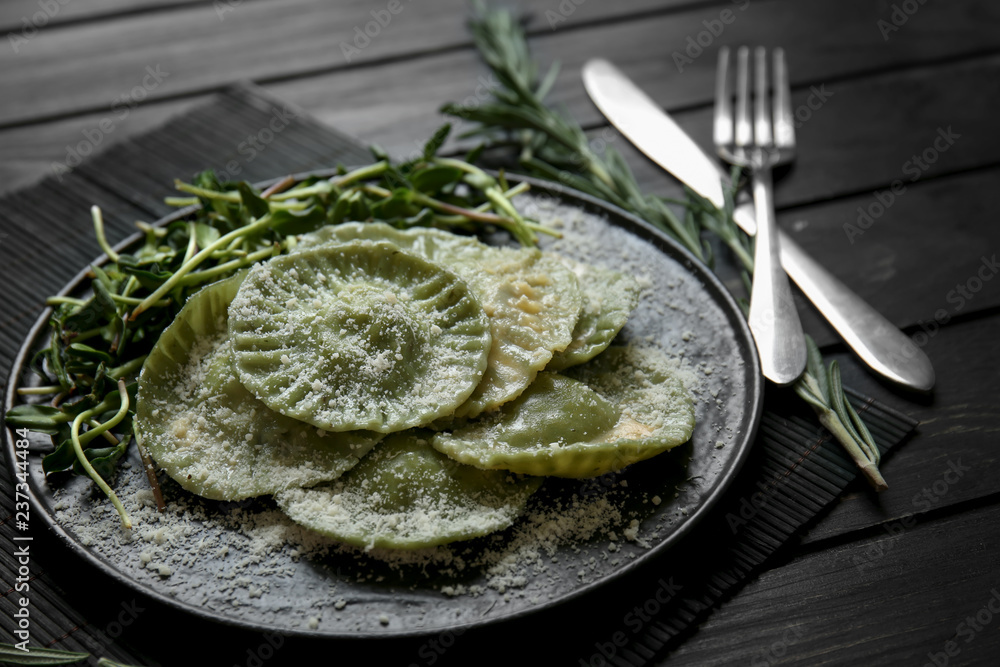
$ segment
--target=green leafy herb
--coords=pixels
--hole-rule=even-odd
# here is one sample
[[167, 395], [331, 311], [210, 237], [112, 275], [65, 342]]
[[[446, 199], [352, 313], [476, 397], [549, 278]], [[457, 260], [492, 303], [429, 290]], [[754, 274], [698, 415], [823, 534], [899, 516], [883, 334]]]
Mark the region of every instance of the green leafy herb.
[[[628, 210], [670, 235], [711, 268], [713, 261], [711, 247], [702, 232], [708, 232], [722, 241], [742, 266], [748, 293], [753, 267], [753, 241], [732, 221], [733, 195], [740, 171], [733, 170], [733, 186], [726, 194], [726, 202], [722, 210], [688, 189], [686, 201], [678, 202], [643, 194], [622, 156], [609, 147], [602, 158], [592, 150], [583, 128], [544, 102], [559, 69], [554, 64], [540, 80], [522, 28], [509, 11], [488, 8], [480, 1], [470, 26], [477, 48], [501, 86], [491, 91], [493, 99], [475, 107], [445, 104], [441, 112], [479, 124], [464, 136], [480, 137], [484, 143], [470, 156], [479, 160], [490, 148], [515, 147], [517, 166], [526, 173], [573, 187]], [[879, 453], [867, 428], [847, 400], [835, 361], [826, 370], [818, 349], [810, 338], [810, 364], [793, 389], [814, 408], [821, 422], [848, 452], [873, 487], [880, 491], [888, 487], [878, 471]], [[682, 215], [675, 214], [670, 205], [681, 205]]]
[[[30, 647], [24, 650], [12, 644], [0, 643], [0, 664], [21, 665], [58, 665], [75, 664], [91, 658], [91, 654], [84, 652], [76, 652], [36, 647]], [[136, 665], [129, 665], [101, 657], [97, 662], [98, 667], [141, 667]]]
[[90, 657], [89, 653], [74, 652], [35, 647], [30, 647], [26, 651], [10, 644], [0, 644], [0, 664], [29, 665], [60, 665], [77, 663]]
[[879, 471], [880, 452], [870, 432], [850, 403], [846, 400], [840, 378], [839, 366], [836, 361], [830, 362], [829, 368], [824, 367], [820, 351], [810, 336], [806, 335], [808, 358], [807, 368], [801, 379], [793, 385], [796, 393], [812, 407], [821, 423], [834, 434], [873, 487], [880, 491], [888, 488]]
[[[262, 192], [245, 182], [221, 184], [212, 172], [200, 173], [192, 183], [176, 182], [176, 188], [187, 196], [167, 200], [177, 206], [199, 205], [191, 217], [160, 227], [137, 223], [145, 235], [143, 244], [127, 253], [116, 252], [106, 240], [101, 210], [92, 208], [95, 233], [109, 261], [91, 268], [90, 295], [50, 297], [47, 302], [52, 308], [47, 346], [33, 357], [30, 367], [41, 377], [41, 386], [18, 389], [25, 402], [12, 408], [5, 417], [8, 425], [52, 436], [56, 446], [41, 462], [47, 474], [64, 471], [88, 475], [114, 504], [126, 528], [132, 522], [110, 485], [132, 436], [137, 373], [160, 335], [192, 293], [243, 268], [287, 251], [297, 243], [296, 235], [347, 220], [383, 220], [398, 227], [431, 226], [467, 231], [498, 228], [507, 230], [523, 244], [535, 244], [536, 234], [554, 232], [519, 215], [509, 200], [527, 188], [523, 185], [507, 189], [505, 183], [470, 163], [435, 156], [448, 135], [447, 125], [432, 137], [421, 157], [399, 165], [384, 159], [328, 179], [312, 178], [296, 183], [289, 178]], [[38, 402], [46, 395], [53, 397], [49, 406]]]

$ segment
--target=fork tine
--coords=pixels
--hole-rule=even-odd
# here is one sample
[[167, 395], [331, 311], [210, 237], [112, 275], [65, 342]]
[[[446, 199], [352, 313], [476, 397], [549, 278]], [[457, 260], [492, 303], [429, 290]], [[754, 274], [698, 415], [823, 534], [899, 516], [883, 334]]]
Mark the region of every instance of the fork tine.
[[736, 87], [737, 91], [735, 137], [735, 146], [740, 147], [750, 147], [753, 142], [753, 131], [750, 118], [750, 85], [748, 67], [749, 49], [745, 46], [739, 48], [737, 52], [737, 76]]
[[790, 149], [794, 147], [795, 139], [793, 111], [791, 107], [790, 86], [784, 51], [780, 48], [776, 48], [773, 53], [774, 97], [774, 122], [775, 144], [778, 149]]
[[754, 122], [755, 142], [757, 146], [769, 146], [772, 140], [771, 123], [770, 100], [768, 93], [767, 72], [767, 55], [765, 47], [757, 47], [755, 51], [754, 104]]
[[731, 146], [733, 142], [733, 116], [731, 91], [728, 84], [729, 76], [729, 47], [723, 46], [719, 51], [716, 80], [714, 123], [714, 142], [717, 147]]

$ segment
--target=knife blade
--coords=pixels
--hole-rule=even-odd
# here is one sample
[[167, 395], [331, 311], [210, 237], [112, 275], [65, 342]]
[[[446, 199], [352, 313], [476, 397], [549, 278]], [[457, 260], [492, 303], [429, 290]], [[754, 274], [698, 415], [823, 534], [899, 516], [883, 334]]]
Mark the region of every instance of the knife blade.
[[[935, 374], [928, 356], [900, 330], [800, 248], [787, 234], [779, 232], [782, 265], [790, 277], [859, 357], [876, 372], [900, 385], [920, 391], [930, 391], [935, 381]], [[693, 190], [720, 208], [724, 203], [723, 184], [729, 177], [717, 160], [707, 155], [661, 107], [613, 65], [604, 59], [592, 59], [583, 66], [584, 85], [591, 99], [606, 118], [644, 154]], [[756, 226], [752, 202], [744, 202], [734, 209], [734, 221], [749, 234], [755, 234]]]

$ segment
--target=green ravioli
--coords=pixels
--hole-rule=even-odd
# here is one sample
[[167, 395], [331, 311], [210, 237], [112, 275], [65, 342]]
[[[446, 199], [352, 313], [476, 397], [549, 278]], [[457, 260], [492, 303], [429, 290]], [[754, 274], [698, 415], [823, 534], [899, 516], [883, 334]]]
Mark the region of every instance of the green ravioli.
[[517, 399], [496, 412], [447, 432], [437, 433], [432, 440], [434, 448], [459, 461], [485, 469], [502, 469], [524, 474], [579, 478], [597, 476], [651, 457], [687, 441], [694, 429], [694, 411], [691, 398], [665, 355], [650, 348], [611, 347], [588, 363], [568, 369], [567, 376], [545, 372]]
[[230, 307], [229, 331], [233, 341], [233, 360], [241, 382], [272, 409], [326, 430], [343, 431], [362, 429], [387, 433], [421, 425], [450, 414], [470, 396], [484, 376], [491, 339], [488, 317], [467, 284], [457, 274], [388, 243], [356, 242], [332, 246], [322, 246], [275, 258], [252, 268]]
[[203, 288], [189, 299], [172, 324], [163, 332], [140, 372], [136, 414], [137, 433], [157, 464], [188, 491], [216, 500], [237, 500], [333, 479], [354, 465], [382, 436], [371, 432], [329, 433], [272, 411], [241, 385], [231, 364], [231, 344], [227, 331], [228, 307], [246, 274], [242, 274]]
[[631, 312], [638, 304], [640, 293], [639, 283], [629, 274], [566, 259], [579, 280], [584, 302], [583, 310], [573, 332], [573, 339], [567, 348], [555, 354], [545, 369], [557, 371], [586, 362], [608, 347], [625, 324]]
[[396, 229], [384, 223], [348, 223], [327, 227], [302, 237], [301, 244], [306, 248], [353, 241], [360, 239], [385, 241], [450, 268], [467, 281], [489, 317], [492, 343], [483, 380], [469, 399], [454, 412], [457, 417], [474, 417], [516, 398], [549, 362], [554, 354], [570, 345], [583, 303], [576, 275], [557, 256], [531, 248], [504, 248], [489, 246], [475, 239], [429, 228]]
[[365, 548], [417, 549], [480, 536], [509, 527], [523, 510], [528, 498], [542, 483], [540, 478], [517, 478], [504, 471], [486, 471], [461, 464], [434, 450], [427, 441], [428, 432], [408, 431], [389, 436], [350, 472], [334, 482], [305, 489], [291, 489], [276, 495], [277, 504], [293, 520], [312, 530], [346, 543]]

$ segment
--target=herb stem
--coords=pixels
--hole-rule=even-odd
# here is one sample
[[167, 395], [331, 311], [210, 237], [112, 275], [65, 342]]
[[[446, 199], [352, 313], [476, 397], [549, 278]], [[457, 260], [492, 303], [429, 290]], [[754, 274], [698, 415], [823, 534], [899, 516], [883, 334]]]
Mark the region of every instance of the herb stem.
[[181, 279], [217, 250], [224, 247], [233, 241], [259, 230], [264, 229], [271, 223], [271, 215], [268, 213], [255, 222], [226, 234], [194, 255], [190, 260], [183, 264], [162, 284], [151, 294], [137, 306], [129, 318], [134, 321], [139, 315], [180, 284]]
[[273, 184], [261, 193], [262, 198], [267, 199], [271, 196], [286, 190], [295, 184], [294, 178], [290, 175]]
[[331, 193], [335, 185], [329, 181], [320, 181], [310, 186], [281, 192], [276, 192], [268, 197], [268, 201], [275, 202], [279, 202], [317, 195], [325, 195]]
[[164, 203], [170, 206], [181, 208], [198, 204], [200, 200], [196, 197], [176, 197], [170, 196], [164, 198]]
[[180, 191], [189, 193], [194, 195], [198, 198], [223, 201], [235, 204], [241, 204], [241, 199], [238, 191], [231, 191], [225, 192], [209, 190], [190, 184], [182, 182], [179, 179], [175, 181], [175, 188]]
[[26, 387], [20, 387], [16, 390], [19, 395], [46, 395], [56, 393], [62, 390], [61, 386], [55, 385], [50, 386]]
[[532, 246], [537, 245], [537, 238], [533, 232], [526, 227], [524, 219], [504, 195], [500, 188], [493, 186], [485, 188], [485, 193], [487, 197], [494, 205], [494, 207], [498, 214], [506, 213], [512, 220], [513, 224], [509, 226], [509, 230], [522, 244]]
[[429, 208], [445, 213], [462, 216], [469, 220], [504, 226], [514, 222], [511, 220], [505, 219], [498, 215], [491, 213], [478, 211], [446, 203], [417, 192], [414, 196], [414, 201]]
[[118, 253], [113, 250], [108, 242], [105, 234], [103, 218], [101, 210], [97, 205], [91, 206], [91, 213], [98, 243], [101, 248], [112, 262], [118, 262], [119, 258]]
[[818, 418], [822, 425], [828, 429], [835, 438], [843, 447], [869, 483], [876, 491], [880, 492], [885, 490], [889, 487], [880, 473], [877, 462], [871, 460], [858, 445], [854, 437], [849, 433], [836, 413], [832, 410], [822, 410], [813, 406]]
[[[147, 234], [151, 234], [155, 237], [160, 238], [166, 236], [167, 231], [161, 227], [156, 227], [144, 221], [136, 221], [135, 226], [141, 231]], [[197, 198], [191, 203], [197, 203]]]
[[116, 380], [123, 378], [140, 369], [145, 361], [147, 355], [143, 355], [133, 359], [120, 366], [111, 369], [107, 371], [107, 376]]
[[140, 284], [135, 275], [131, 275], [124, 288], [122, 292], [121, 296], [128, 297]]
[[[530, 190], [530, 185], [526, 182], [522, 182], [517, 185], [505, 191], [502, 195], [508, 199], [511, 199]], [[481, 211], [485, 211], [489, 209], [489, 203], [485, 203], [473, 210]]]
[[356, 182], [370, 179], [383, 174], [387, 171], [389, 164], [385, 159], [380, 161], [353, 171], [343, 175], [329, 179], [332, 184], [337, 187], [343, 187]]
[[101, 327], [97, 327], [92, 329], [77, 333], [71, 338], [75, 342], [80, 342], [101, 334], [102, 334], [104, 330], [107, 325]]
[[106, 430], [98, 430], [101, 425], [98, 421], [92, 419], [87, 422], [91, 429], [80, 436], [81, 444], [86, 444], [85, 437], [92, 433], [95, 434], [89, 437], [93, 439], [96, 435], [100, 435], [112, 445], [119, 445], [119, 440], [114, 435]]
[[188, 243], [182, 263], [183, 264], [189, 261], [195, 254], [197, 246], [196, 224], [193, 220], [188, 223], [188, 234], [189, 236]]
[[65, 296], [53, 296], [46, 298], [46, 305], [54, 306], [64, 304], [69, 304], [82, 307], [88, 305], [86, 300]]
[[[128, 305], [137, 305], [145, 301], [141, 298], [112, 294], [111, 299], [117, 303]], [[164, 299], [150, 305], [153, 307], [165, 307], [172, 302], [168, 299]]]
[[533, 231], [550, 236], [554, 238], [563, 238], [563, 233], [549, 227], [529, 220], [525, 220], [525, 227]]
[[230, 271], [245, 267], [267, 258], [280, 252], [280, 245], [275, 244], [271, 246], [250, 254], [244, 255], [238, 258], [205, 270], [188, 274], [178, 284], [185, 285], [198, 284], [215, 278], [224, 274]]
[[[239, 204], [243, 201], [238, 191], [227, 191], [225, 192], [210, 190], [176, 180], [175, 185], [176, 189], [193, 194], [201, 198], [212, 200], [222, 201], [234, 204]], [[300, 203], [281, 204], [279, 199], [270, 199], [272, 209], [299, 210], [305, 206]], [[197, 200], [192, 203], [198, 203]]]
[[[100, 475], [94, 469], [83, 450], [80, 438], [80, 427], [83, 422], [99, 415], [99, 406], [78, 414], [73, 421], [71, 429], [71, 439], [75, 453], [80, 464], [91, 478], [112, 502], [121, 518], [123, 527], [129, 530], [132, 526], [131, 519], [115, 493]], [[119, 380], [118, 384], [120, 401], [120, 406], [118, 411], [111, 419], [88, 432], [91, 438], [116, 426], [125, 416], [129, 408], [129, 399], [124, 380]]]
[[268, 201], [279, 202], [295, 198], [309, 197], [315, 195], [325, 195], [331, 193], [334, 188], [339, 188], [382, 175], [388, 168], [388, 162], [383, 160], [339, 176], [335, 176], [325, 181], [321, 181], [306, 187], [276, 193], [269, 196]]

